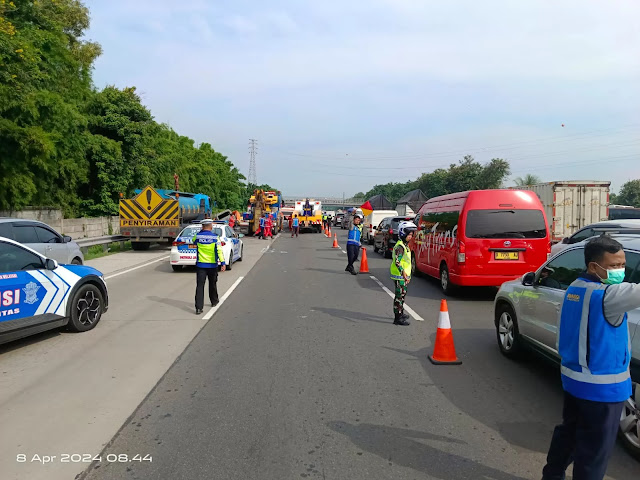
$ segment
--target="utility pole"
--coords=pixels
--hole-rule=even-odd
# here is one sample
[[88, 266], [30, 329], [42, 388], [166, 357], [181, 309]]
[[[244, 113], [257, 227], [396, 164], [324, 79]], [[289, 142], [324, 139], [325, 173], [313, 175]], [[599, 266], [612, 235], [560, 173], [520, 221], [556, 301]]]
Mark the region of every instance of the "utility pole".
[[256, 159], [257, 149], [257, 139], [249, 139], [250, 164], [249, 174], [248, 175], [248, 183], [252, 184], [257, 185]]

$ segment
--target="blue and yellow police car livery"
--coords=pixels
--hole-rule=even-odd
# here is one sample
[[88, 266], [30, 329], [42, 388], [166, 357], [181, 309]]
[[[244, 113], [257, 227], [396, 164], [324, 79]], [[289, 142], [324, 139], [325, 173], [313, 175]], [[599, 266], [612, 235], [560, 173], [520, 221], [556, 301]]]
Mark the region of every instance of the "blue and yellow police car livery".
[[79, 332], [93, 329], [108, 308], [108, 291], [101, 272], [91, 267], [76, 265], [59, 265], [54, 260], [48, 259], [31, 249], [12, 240], [0, 236], [0, 343], [4, 343], [48, 330], [66, 326], [69, 330]]

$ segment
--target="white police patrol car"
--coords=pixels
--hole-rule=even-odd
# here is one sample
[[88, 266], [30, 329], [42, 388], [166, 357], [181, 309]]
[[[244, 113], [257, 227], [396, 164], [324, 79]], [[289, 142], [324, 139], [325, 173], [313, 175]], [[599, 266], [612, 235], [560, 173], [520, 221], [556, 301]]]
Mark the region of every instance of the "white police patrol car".
[[0, 237], [0, 343], [4, 343], [48, 330], [66, 326], [68, 330], [76, 332], [88, 331], [95, 327], [102, 315], [108, 308], [108, 291], [101, 272], [91, 267], [76, 265], [59, 265], [55, 260], [46, 258], [30, 248], [4, 237]]
[[[192, 242], [193, 238], [202, 228], [201, 223], [190, 225], [183, 229], [173, 243], [170, 255], [170, 263], [174, 271], [179, 271], [185, 266], [195, 266], [197, 259], [197, 248]], [[221, 243], [226, 264], [226, 270], [231, 270], [234, 262], [243, 260], [243, 244], [239, 234], [235, 233], [224, 221], [214, 221], [212, 231], [219, 239]]]

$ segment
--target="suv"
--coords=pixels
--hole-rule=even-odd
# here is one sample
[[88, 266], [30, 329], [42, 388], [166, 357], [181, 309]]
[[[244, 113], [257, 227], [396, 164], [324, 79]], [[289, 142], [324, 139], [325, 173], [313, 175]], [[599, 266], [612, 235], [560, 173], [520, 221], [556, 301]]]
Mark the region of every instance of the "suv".
[[22, 244], [44, 256], [55, 260], [61, 264], [66, 264], [83, 265], [84, 257], [77, 243], [73, 242], [71, 237], [58, 234], [55, 230], [44, 223], [38, 221], [13, 218], [0, 218], [0, 237], [4, 237]]
[[391, 258], [393, 248], [398, 240], [398, 227], [401, 222], [406, 221], [413, 221], [415, 217], [407, 216], [397, 216], [393, 217], [385, 217], [375, 229], [375, 233], [373, 238], [374, 252], [380, 252], [387, 258]]
[[627, 233], [640, 234], [640, 219], [624, 219], [622, 220], [613, 220], [603, 221], [588, 225], [579, 230], [570, 237], [562, 239], [562, 242], [553, 245], [551, 249], [551, 254], [554, 255], [565, 249], [569, 245], [575, 244], [594, 236], [597, 236], [603, 233], [615, 234], [616, 233]]
[[[517, 357], [525, 347], [559, 363], [560, 359], [556, 347], [559, 314], [566, 290], [585, 268], [584, 259], [584, 246], [586, 242], [570, 246], [546, 262], [535, 272], [527, 273], [520, 279], [504, 283], [499, 290], [494, 303], [494, 316], [498, 345], [502, 353], [508, 357]], [[640, 309], [628, 311], [628, 324], [632, 355], [630, 367], [634, 393], [625, 403], [620, 423], [620, 436], [624, 444], [634, 456], [640, 458], [640, 390], [638, 384], [640, 380]], [[628, 235], [614, 235], [623, 246], [626, 254], [626, 281], [640, 284], [640, 236]]]

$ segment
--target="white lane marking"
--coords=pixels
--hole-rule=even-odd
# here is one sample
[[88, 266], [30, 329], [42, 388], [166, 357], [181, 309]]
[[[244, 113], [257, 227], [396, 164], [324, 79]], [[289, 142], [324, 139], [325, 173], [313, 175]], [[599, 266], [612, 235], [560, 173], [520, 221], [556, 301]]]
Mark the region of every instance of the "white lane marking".
[[205, 320], [209, 320], [216, 312], [244, 278], [242, 275], [234, 283], [225, 293], [220, 299], [219, 303], [215, 306], [211, 308], [203, 318]]
[[171, 257], [168, 255], [163, 257], [162, 257], [149, 262], [127, 270], [106, 276], [105, 275], [105, 280], [107, 280], [130, 272], [150, 265], [167, 259]]
[[[410, 307], [405, 303], [404, 305], [404, 309], [416, 320], [420, 321], [424, 321], [424, 319], [419, 315]], [[395, 295], [379, 280], [374, 276], [370, 276], [370, 278], [374, 280], [390, 297], [395, 298]]]

